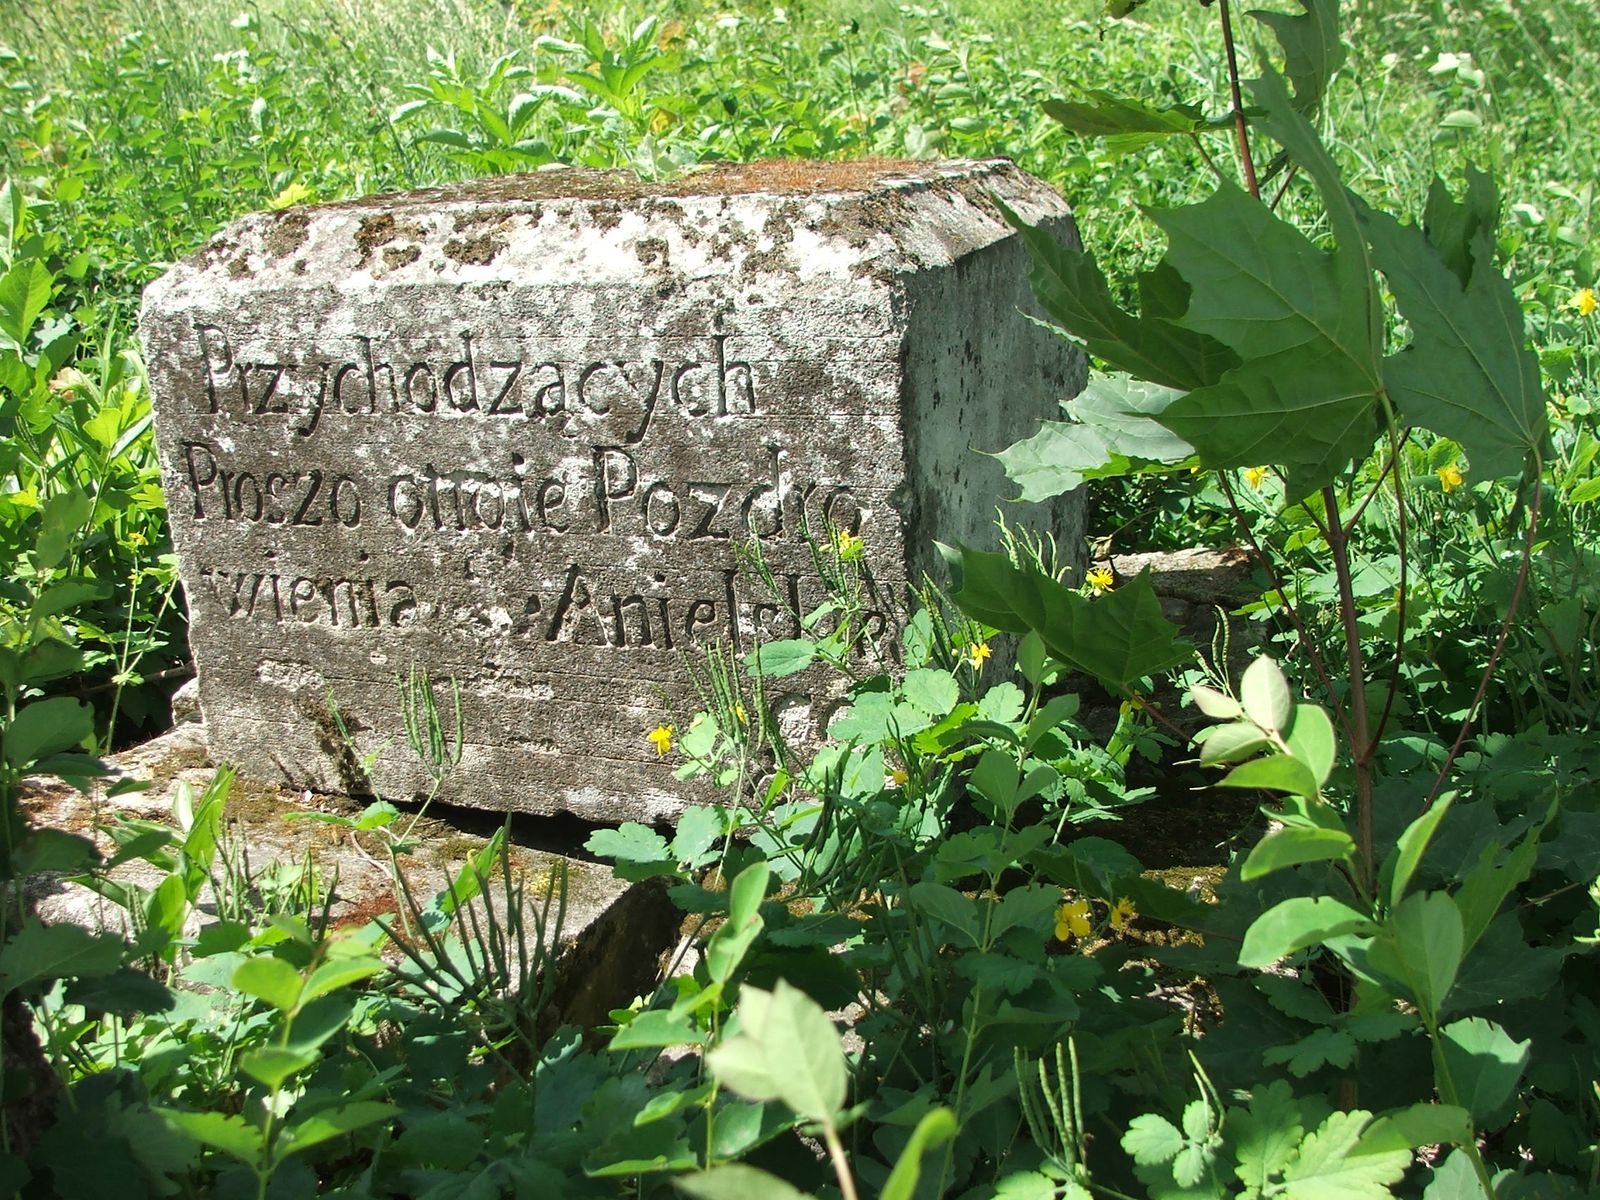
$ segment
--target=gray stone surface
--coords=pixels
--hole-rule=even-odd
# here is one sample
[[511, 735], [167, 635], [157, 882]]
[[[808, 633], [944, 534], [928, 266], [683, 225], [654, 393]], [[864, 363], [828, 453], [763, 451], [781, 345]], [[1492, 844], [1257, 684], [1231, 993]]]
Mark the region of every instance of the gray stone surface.
[[[905, 586], [932, 566], [932, 539], [992, 544], [994, 509], [1012, 490], [989, 452], [1029, 433], [1082, 385], [1083, 362], [1062, 340], [1028, 322], [1027, 257], [993, 202], [1073, 236], [1061, 197], [1005, 162], [880, 163], [726, 166], [660, 185], [613, 173], [564, 170], [245, 218], [149, 288], [141, 318], [170, 514], [190, 609], [202, 707], [215, 751], [258, 777], [327, 791], [360, 786], [326, 701], [331, 692], [356, 742], [385, 794], [417, 793], [424, 774], [404, 746], [393, 678], [415, 664], [460, 681], [468, 743], [447, 798], [493, 809], [574, 812], [594, 820], [663, 819], [695, 794], [658, 761], [646, 734], [696, 707], [684, 656], [715, 640], [746, 652], [757, 639], [788, 638], [823, 595], [804, 536], [833, 525], [865, 539], [872, 628], [890, 648]], [[828, 716], [827, 682], [805, 674], [773, 690], [790, 728], [815, 732]], [[1068, 550], [1079, 545], [1081, 517], [1070, 500], [1019, 522], [1052, 527]], [[775, 596], [737, 567], [735, 543], [758, 538], [777, 585]]]

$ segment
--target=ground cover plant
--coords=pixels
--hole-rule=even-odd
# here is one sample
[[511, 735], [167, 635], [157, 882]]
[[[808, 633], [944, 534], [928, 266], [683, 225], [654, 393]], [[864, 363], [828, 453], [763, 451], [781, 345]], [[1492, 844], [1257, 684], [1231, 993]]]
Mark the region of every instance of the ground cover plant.
[[[1576, 114], [1595, 94], [1594, 17], [1575, 4], [1487, 6], [1469, 23], [1448, 5], [1293, 3], [1274, 15], [1156, 0], [1117, 25], [1084, 8], [1049, 29], [1021, 5], [983, 31], [972, 10], [670, 7], [619, 17], [460, 6], [457, 44], [428, 46], [414, 10], [360, 20], [344, 10], [27, 7], [8, 29], [0, 377], [8, 435], [3, 670], [5, 1140], [0, 1189], [32, 1195], [391, 1195], [1552, 1196], [1589, 1194], [1600, 1177], [1593, 945], [1600, 931], [1592, 730], [1595, 704], [1593, 149]], [[237, 211], [566, 160], [662, 174], [717, 157], [1009, 152], [1079, 196], [1091, 254], [1027, 231], [1041, 305], [1100, 368], [1084, 398], [1004, 459], [1021, 491], [1038, 496], [1096, 479], [1112, 543], [1242, 539], [1260, 565], [1263, 654], [1242, 672], [1181, 642], [1145, 580], [1062, 579], [1036, 544], [989, 556], [952, 546], [950, 602], [931, 593], [905, 630], [903, 674], [864, 671], [851, 651], [858, 542], [835, 531], [817, 544], [837, 597], [808, 636], [705, 663], [706, 712], [652, 732], [666, 768], [714, 777], [726, 803], [688, 810], [671, 832], [626, 825], [590, 839], [629, 878], [665, 877], [694, 934], [699, 962], [586, 1036], [540, 1023], [562, 906], [552, 887], [527, 922], [501, 838], [435, 896], [418, 896], [399, 861], [409, 826], [382, 802], [349, 821], [396, 851], [397, 917], [337, 931], [326, 920], [330, 882], [305, 871], [251, 884], [225, 834], [226, 775], [163, 823], [117, 824], [111, 853], [22, 820], [21, 777], [37, 770], [91, 785], [121, 723], [147, 720], [182, 652], [130, 310], [138, 285]], [[1129, 763], [1190, 739], [1220, 786], [1260, 797], [1264, 812], [1211, 896], [1168, 885], [1096, 825], [1139, 799]], [[760, 703], [765, 681], [820, 661], [851, 673], [851, 707], [819, 752], [785, 747]], [[82, 873], [127, 910], [131, 936], [39, 924], [20, 884], [40, 869]], [[462, 736], [411, 674], [406, 735], [445, 793]], [[154, 888], [117, 890], [105, 867], [137, 856], [161, 874]], [[1111, 732], [1084, 720], [1094, 687], [1122, 702]], [[1002, 632], [1019, 638], [1016, 674], [998, 679], [989, 649]], [[89, 13], [115, 35], [109, 47], [65, 37]], [[188, 937], [185, 920], [206, 893], [223, 919]], [[1156, 681], [1175, 674], [1190, 704], [1161, 701]]]

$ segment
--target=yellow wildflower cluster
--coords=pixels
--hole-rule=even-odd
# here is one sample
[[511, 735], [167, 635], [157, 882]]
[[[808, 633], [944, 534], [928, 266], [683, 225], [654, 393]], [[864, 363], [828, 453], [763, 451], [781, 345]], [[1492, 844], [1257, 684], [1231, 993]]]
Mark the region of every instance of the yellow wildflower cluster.
[[1246, 482], [1252, 490], [1259, 490], [1262, 483], [1268, 472], [1268, 468], [1264, 466], [1244, 468], [1243, 475]]
[[1584, 287], [1575, 292], [1568, 302], [1569, 307], [1573, 308], [1581, 317], [1587, 317], [1593, 315], [1600, 307], [1600, 302], [1597, 298], [1595, 289], [1591, 287]]
[[675, 728], [671, 725], [659, 725], [647, 735], [648, 740], [656, 749], [659, 757], [671, 749]]
[[[1063, 902], [1055, 912], [1054, 939], [1064, 942], [1072, 938], [1084, 938], [1091, 932], [1093, 925], [1090, 918], [1091, 908], [1089, 901], [1084, 899]], [[1121, 897], [1111, 906], [1108, 916], [1108, 923], [1111, 929], [1120, 933], [1126, 931], [1137, 914], [1133, 901], [1128, 897]]]

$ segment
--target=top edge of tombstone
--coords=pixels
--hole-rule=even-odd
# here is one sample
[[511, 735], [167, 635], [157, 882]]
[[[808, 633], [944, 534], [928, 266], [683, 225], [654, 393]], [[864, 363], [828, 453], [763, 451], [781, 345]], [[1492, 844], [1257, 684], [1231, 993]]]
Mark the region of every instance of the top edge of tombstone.
[[[1004, 158], [977, 160], [906, 160], [875, 158], [850, 161], [775, 160], [707, 166], [671, 180], [643, 181], [627, 171], [569, 167], [243, 215], [146, 288], [146, 315], [203, 298], [267, 288], [314, 289], [340, 279], [341, 286], [408, 285], [445, 279], [476, 283], [495, 278], [563, 278], [599, 281], [602, 275], [636, 276], [652, 256], [650, 241], [693, 220], [700, 232], [722, 231], [730, 242], [725, 256], [749, 272], [779, 270], [800, 260], [758, 249], [747, 235], [752, 227], [767, 231], [776, 251], [795, 229], [829, 250], [806, 261], [808, 271], [877, 272], [881, 277], [946, 264], [1013, 234], [1001, 203], [1031, 224], [1070, 221], [1070, 207], [1057, 191]], [[622, 255], [577, 253], [601, 245], [625, 245]]]
[[314, 209], [339, 210], [463, 204], [503, 206], [560, 201], [619, 201], [765, 195], [844, 195], [934, 187], [1017, 169], [1009, 159], [963, 160], [912, 160], [877, 157], [842, 161], [770, 159], [744, 163], [714, 163], [666, 180], [643, 180], [628, 170], [565, 166], [317, 205]]

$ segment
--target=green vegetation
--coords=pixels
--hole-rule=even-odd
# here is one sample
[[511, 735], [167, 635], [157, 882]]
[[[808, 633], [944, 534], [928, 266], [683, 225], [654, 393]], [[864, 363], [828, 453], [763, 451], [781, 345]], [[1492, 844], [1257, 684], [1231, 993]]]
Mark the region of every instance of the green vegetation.
[[[1087, 8], [713, 8], [685, 1], [617, 18], [471, 3], [250, 8], [79, 0], [8, 13], [0, 147], [0, 417], [7, 433], [0, 534], [10, 568], [0, 599], [0, 820], [7, 899], [0, 969], [6, 1060], [0, 1190], [28, 1195], [455, 1196], [533, 1195], [1175, 1197], [1583, 1196], [1600, 1184], [1600, 1089], [1593, 948], [1600, 939], [1597, 670], [1595, 147], [1585, 119], [1600, 98], [1600, 22], [1583, 3], [1290, 3], [1275, 17], [1155, 0], [1116, 23]], [[165, 823], [118, 822], [109, 859], [82, 837], [28, 826], [18, 792], [31, 771], [91, 785], [101, 751], [157, 716], [183, 645], [131, 322], [138, 288], [237, 212], [564, 161], [666, 174], [714, 158], [1008, 153], [1075, 199], [1093, 254], [1026, 230], [1042, 306], [1102, 367], [1082, 399], [1004, 459], [1030, 496], [1098, 480], [1094, 531], [1123, 547], [1243, 540], [1261, 571], [1262, 656], [1233, 678], [1223, 645], [1199, 658], [1165, 619], [1147, 580], [1066, 580], [1025, 540], [996, 555], [952, 547], [950, 599], [929, 593], [903, 635], [903, 673], [861, 670], [856, 541], [838, 533], [817, 548], [836, 595], [808, 636], [703, 664], [707, 711], [649, 735], [681, 774], [711, 776], [726, 802], [685, 812], [671, 833], [628, 824], [589, 840], [628, 879], [664, 878], [695, 931], [696, 965], [589, 1033], [541, 1024], [562, 917], [559, 882], [529, 905], [500, 836], [435, 897], [421, 897], [396, 862], [397, 914], [337, 932], [311, 868], [251, 882], [221, 820], [227, 773]], [[1170, 887], [1097, 825], [1142, 798], [1129, 764], [1192, 741], [1219, 785], [1265, 801], [1212, 896]], [[822, 662], [850, 674], [851, 707], [820, 750], [786, 747], [760, 701], [765, 681]], [[128, 913], [129, 936], [42, 924], [28, 912], [22, 881], [41, 870], [78, 873]], [[443, 794], [462, 739], [419, 667], [406, 679], [407, 738]], [[413, 827], [382, 801], [338, 822], [401, 851]], [[1016, 676], [997, 679], [987, 647], [1001, 632], [1019, 637]], [[1123, 704], [1109, 737], [1081, 719], [1094, 691]], [[104, 871], [137, 858], [159, 882], [134, 889]], [[189, 919], [208, 889], [220, 919], [195, 934]], [[1181, 684], [1190, 712], [1160, 701], [1162, 680]]]

